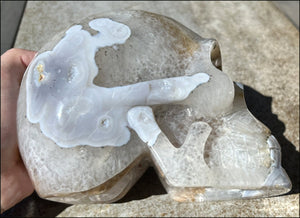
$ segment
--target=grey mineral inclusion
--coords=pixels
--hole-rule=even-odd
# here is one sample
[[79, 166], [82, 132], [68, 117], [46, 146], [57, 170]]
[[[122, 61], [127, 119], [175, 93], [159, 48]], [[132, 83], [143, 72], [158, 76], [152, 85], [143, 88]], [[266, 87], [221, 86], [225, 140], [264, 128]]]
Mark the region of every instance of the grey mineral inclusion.
[[81, 203], [102, 203], [113, 202], [123, 197], [149, 166], [154, 166], [163, 184], [171, 197], [178, 201], [195, 201], [235, 199], [273, 196], [288, 192], [291, 188], [291, 183], [285, 171], [281, 166], [281, 156], [280, 145], [267, 128], [250, 114], [244, 101], [243, 86], [232, 81], [227, 74], [221, 71], [222, 66], [220, 50], [216, 40], [203, 38], [170, 18], [143, 11], [124, 11], [90, 17], [58, 34], [46, 45], [41, 49], [26, 71], [21, 86], [18, 103], [17, 122], [20, 152], [35, 188], [40, 197], [50, 200], [74, 204]]

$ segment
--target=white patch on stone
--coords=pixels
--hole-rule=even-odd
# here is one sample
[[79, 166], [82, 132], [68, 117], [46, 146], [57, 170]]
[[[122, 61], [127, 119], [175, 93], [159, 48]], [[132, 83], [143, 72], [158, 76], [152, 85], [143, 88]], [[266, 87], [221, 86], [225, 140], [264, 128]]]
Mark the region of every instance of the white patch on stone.
[[128, 112], [127, 117], [129, 125], [137, 134], [141, 139], [142, 141], [146, 143], [150, 146], [154, 145], [155, 142], [158, 136], [161, 132], [161, 131], [155, 120], [152, 109], [150, 107], [144, 106], [140, 106], [132, 108]]
[[[128, 128], [127, 111], [136, 106], [144, 106], [158, 104], [164, 104], [185, 100], [192, 91], [200, 85], [209, 81], [209, 75], [204, 73], [198, 73], [194, 75], [155, 80], [124, 86], [109, 88], [100, 87], [93, 84], [93, 80], [99, 71], [95, 61], [95, 55], [98, 49], [109, 46], [116, 48], [117, 45], [125, 43], [131, 34], [130, 27], [106, 18], [100, 18], [89, 22], [90, 27], [99, 33], [93, 36], [87, 31], [83, 30], [81, 25], [76, 25], [67, 30], [64, 38], [56, 45], [52, 51], [47, 51], [38, 55], [30, 66], [26, 83], [27, 99], [27, 117], [30, 122], [40, 124], [41, 132], [62, 147], [72, 147], [82, 145], [88, 145], [96, 147], [109, 146], [122, 146], [130, 141], [130, 132]], [[131, 119], [130, 127], [136, 127], [135, 129], [142, 139], [153, 145], [155, 141], [151, 134], [146, 134], [148, 126], [143, 126], [143, 130], [137, 127], [142, 125], [139, 120]], [[153, 128], [157, 125], [153, 117], [152, 123], [149, 128]]]

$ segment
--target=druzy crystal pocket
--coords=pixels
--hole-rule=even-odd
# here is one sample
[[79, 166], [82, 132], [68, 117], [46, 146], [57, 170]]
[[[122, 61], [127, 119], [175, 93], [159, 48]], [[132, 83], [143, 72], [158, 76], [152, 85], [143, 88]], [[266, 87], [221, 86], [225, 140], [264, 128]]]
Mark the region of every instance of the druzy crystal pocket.
[[172, 198], [179, 201], [192, 201], [234, 199], [278, 195], [289, 191], [291, 187], [290, 181], [280, 163], [280, 146], [267, 128], [250, 114], [244, 101], [242, 85], [234, 83], [221, 69], [221, 57], [218, 43], [212, 39], [205, 39], [173, 20], [163, 16], [142, 11], [126, 11], [113, 13], [97, 17], [90, 17], [54, 37], [52, 41], [43, 47], [27, 69], [22, 82], [18, 104], [18, 132], [20, 152], [36, 190], [41, 197], [51, 200], [69, 203], [113, 202], [123, 197], [149, 166], [154, 166], [162, 182]]

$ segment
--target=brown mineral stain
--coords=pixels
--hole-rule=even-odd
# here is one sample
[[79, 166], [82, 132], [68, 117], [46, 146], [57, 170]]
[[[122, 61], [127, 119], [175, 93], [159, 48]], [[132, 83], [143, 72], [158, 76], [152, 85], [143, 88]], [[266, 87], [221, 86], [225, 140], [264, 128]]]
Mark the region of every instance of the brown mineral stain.
[[185, 27], [180, 24], [176, 22], [172, 23], [173, 20], [170, 20], [154, 14], [147, 12], [148, 13], [146, 14], [151, 16], [162, 24], [163, 28], [164, 29], [174, 38], [173, 49], [177, 51], [180, 55], [183, 55], [192, 56], [194, 52], [198, 49], [199, 49], [199, 45], [196, 40], [192, 39], [190, 35], [184, 30], [188, 30]]
[[181, 202], [194, 202], [196, 201], [195, 196], [199, 194], [203, 194], [205, 192], [205, 188], [204, 187], [201, 187], [197, 188], [185, 188], [181, 190], [177, 191], [174, 191], [174, 194], [172, 194], [172, 198], [176, 201]]
[[41, 82], [45, 77], [45, 75], [41, 73], [39, 75], [39, 82]]

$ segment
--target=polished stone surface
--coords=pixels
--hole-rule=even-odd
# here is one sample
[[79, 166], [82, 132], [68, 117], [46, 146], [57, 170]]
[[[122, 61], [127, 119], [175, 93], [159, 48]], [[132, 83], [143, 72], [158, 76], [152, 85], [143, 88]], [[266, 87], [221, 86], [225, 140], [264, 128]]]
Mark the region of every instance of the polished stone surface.
[[[265, 2], [145, 2], [28, 2], [24, 17], [22, 21], [15, 46], [27, 49], [38, 50], [58, 32], [62, 31], [66, 27], [91, 14], [100, 14], [104, 11], [126, 9], [141, 9], [169, 16], [180, 22], [202, 36], [214, 38], [219, 42], [222, 54], [223, 70], [230, 75], [233, 80], [246, 84], [246, 100], [253, 114], [267, 125], [278, 140], [282, 149], [282, 163], [293, 183], [292, 193], [299, 193], [299, 63], [299, 32], [271, 3]], [[268, 211], [280, 211], [280, 216], [297, 216], [291, 213], [291, 208], [299, 214], [299, 194], [280, 197], [254, 200], [252, 205], [259, 208], [263, 204]], [[214, 203], [205, 203], [215, 205], [214, 209], [222, 214], [232, 202], [228, 201], [225, 205]], [[265, 216], [265, 210], [254, 210], [254, 214], [243, 214], [247, 216]], [[154, 202], [162, 204], [162, 201], [168, 202], [165, 196], [156, 196]], [[164, 209], [166, 214], [172, 215], [172, 206]], [[101, 215], [103, 205], [92, 205], [99, 208], [97, 214]], [[243, 201], [244, 207], [251, 206], [250, 201]], [[129, 214], [135, 210], [126, 208], [123, 212]], [[71, 206], [68, 211], [75, 210], [77, 206]], [[230, 215], [240, 215], [239, 210], [232, 210], [237, 212]], [[276, 204], [272, 204], [272, 199], [279, 199]], [[152, 213], [159, 212], [152, 206]], [[117, 205], [106, 205], [106, 207], [119, 207]], [[85, 214], [94, 213], [86, 209]], [[194, 206], [187, 204], [186, 209]], [[152, 202], [150, 198], [143, 201]], [[133, 205], [139, 205], [136, 201]]]

